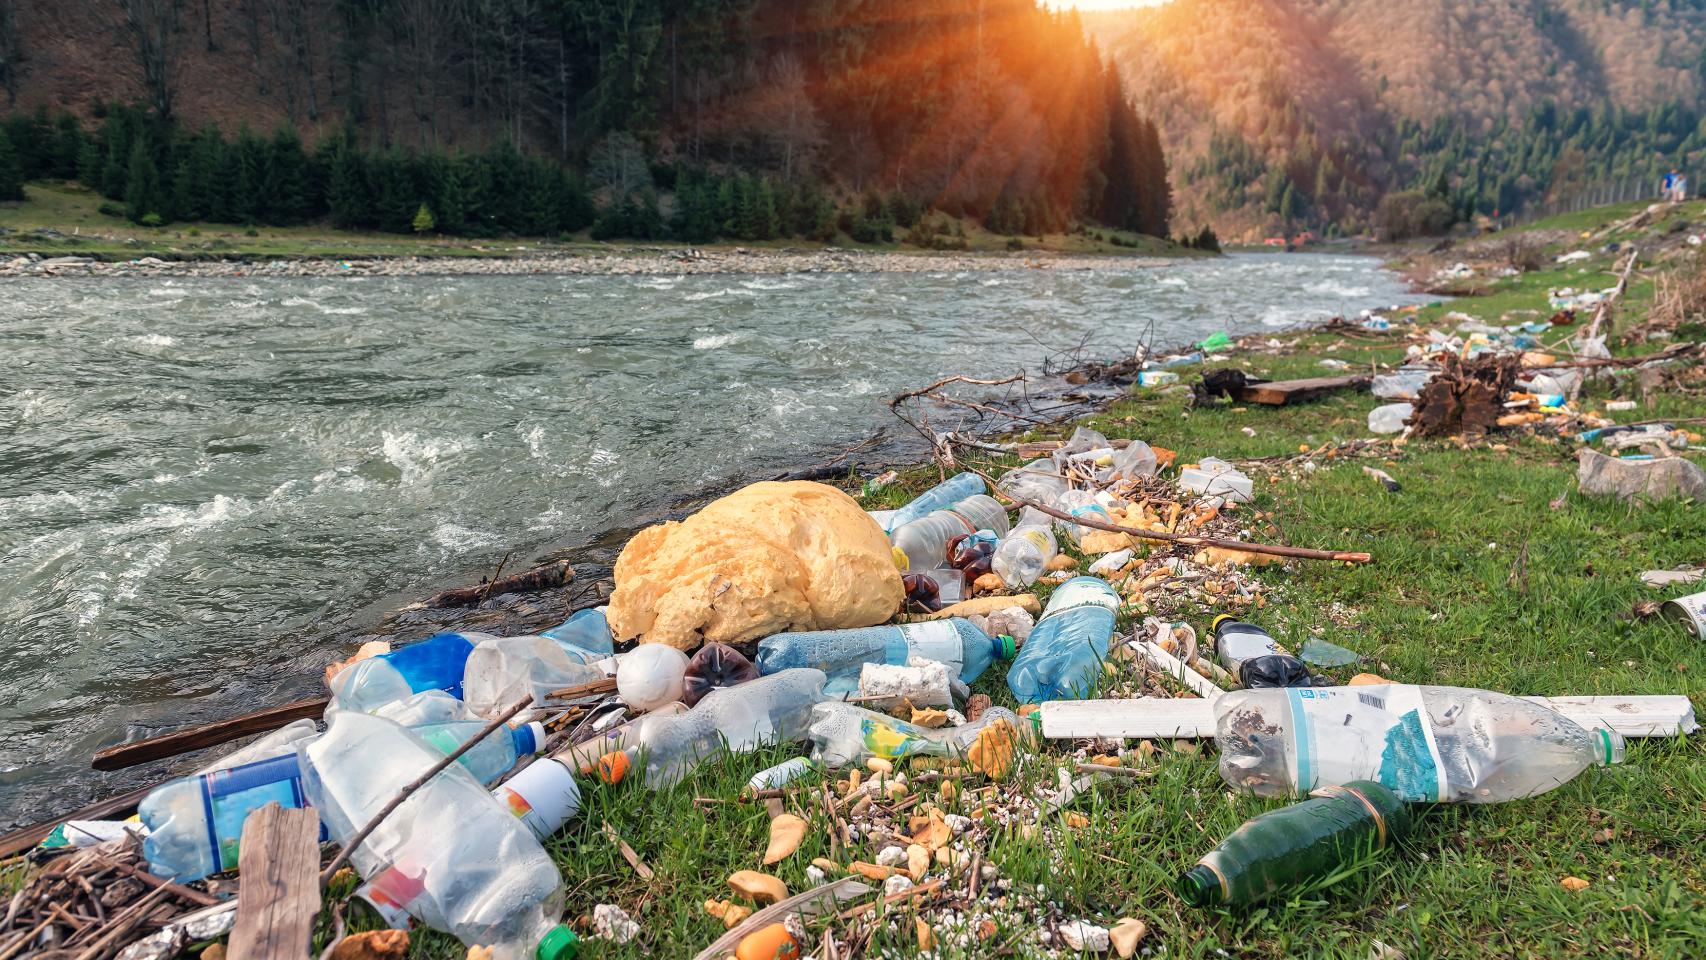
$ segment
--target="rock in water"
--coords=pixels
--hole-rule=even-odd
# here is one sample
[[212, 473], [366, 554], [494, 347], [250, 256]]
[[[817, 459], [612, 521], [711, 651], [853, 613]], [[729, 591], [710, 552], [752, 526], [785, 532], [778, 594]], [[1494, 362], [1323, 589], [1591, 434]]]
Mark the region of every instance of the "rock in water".
[[614, 568], [615, 589], [610, 598], [608, 619], [616, 638], [663, 643], [688, 651], [707, 641], [735, 644], [785, 631], [832, 629], [876, 625], [893, 615], [904, 595], [887, 536], [849, 495], [821, 483], [798, 481], [756, 483], [710, 504], [682, 522], [668, 522], [642, 531], [625, 546]]
[[1626, 500], [1640, 498], [1655, 500], [1674, 498], [1706, 499], [1706, 470], [1680, 456], [1641, 461], [1626, 460], [1610, 457], [1591, 449], [1583, 448], [1578, 454], [1578, 485], [1583, 494], [1614, 495]]

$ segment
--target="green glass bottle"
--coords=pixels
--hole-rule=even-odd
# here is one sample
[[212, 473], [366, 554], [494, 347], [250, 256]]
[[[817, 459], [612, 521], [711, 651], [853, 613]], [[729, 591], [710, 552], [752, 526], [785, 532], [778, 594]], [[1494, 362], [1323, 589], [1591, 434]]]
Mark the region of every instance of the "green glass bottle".
[[1310, 799], [1250, 819], [1176, 881], [1182, 898], [1196, 906], [1249, 904], [1267, 898], [1286, 887], [1322, 877], [1405, 838], [1411, 825], [1408, 807], [1386, 787], [1374, 781], [1357, 781], [1317, 790]]

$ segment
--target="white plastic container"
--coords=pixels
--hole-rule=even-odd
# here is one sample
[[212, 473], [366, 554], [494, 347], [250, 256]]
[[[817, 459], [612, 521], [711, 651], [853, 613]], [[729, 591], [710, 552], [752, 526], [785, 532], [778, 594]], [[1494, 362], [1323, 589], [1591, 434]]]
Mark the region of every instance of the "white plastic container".
[[[1196, 467], [1187, 467], [1180, 472], [1179, 486], [1182, 492], [1189, 494], [1223, 496], [1232, 501], [1249, 502], [1253, 497], [1253, 483], [1249, 477], [1220, 461], [1209, 458]], [[1216, 465], [1225, 469], [1217, 469], [1211, 462]]]

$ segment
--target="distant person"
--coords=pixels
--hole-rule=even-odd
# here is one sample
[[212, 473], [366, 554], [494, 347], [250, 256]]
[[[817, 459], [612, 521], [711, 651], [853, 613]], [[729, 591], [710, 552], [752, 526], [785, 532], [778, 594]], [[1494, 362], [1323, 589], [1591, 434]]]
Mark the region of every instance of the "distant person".
[[1674, 202], [1681, 203], [1686, 201], [1688, 196], [1688, 177], [1684, 174], [1678, 174], [1674, 184]]
[[1676, 182], [1678, 177], [1678, 173], [1674, 168], [1664, 175], [1662, 183], [1662, 198], [1667, 201], [1673, 201]]

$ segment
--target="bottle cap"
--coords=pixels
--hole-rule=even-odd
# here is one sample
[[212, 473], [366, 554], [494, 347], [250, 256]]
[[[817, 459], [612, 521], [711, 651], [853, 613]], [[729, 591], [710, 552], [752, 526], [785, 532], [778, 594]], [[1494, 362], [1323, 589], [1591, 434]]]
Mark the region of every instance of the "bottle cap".
[[1596, 728], [1591, 731], [1595, 747], [1595, 760], [1599, 766], [1608, 766], [1623, 762], [1625, 758], [1625, 745], [1622, 736], [1615, 731], [1607, 728]]
[[1221, 614], [1211, 620], [1210, 629], [1210, 633], [1217, 633], [1222, 623], [1227, 622], [1237, 622], [1235, 617], [1229, 614]]
[[597, 772], [599, 779], [608, 784], [615, 784], [622, 781], [631, 768], [631, 760], [624, 751], [613, 751], [600, 757], [597, 762]]
[[572, 960], [578, 951], [578, 936], [566, 926], [559, 923], [550, 929], [541, 940], [535, 951], [536, 960]]
[[1015, 658], [1019, 643], [1010, 635], [1001, 634], [993, 638], [995, 658], [1002, 660], [1010, 660]]
[[543, 750], [546, 742], [547, 734], [542, 723], [538, 722], [531, 722], [512, 728], [512, 733], [518, 756], [528, 756], [536, 754]]
[[891, 553], [893, 561], [896, 567], [901, 573], [905, 573], [909, 572], [910, 562], [905, 552], [898, 546], [891, 546]]

